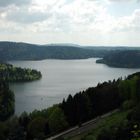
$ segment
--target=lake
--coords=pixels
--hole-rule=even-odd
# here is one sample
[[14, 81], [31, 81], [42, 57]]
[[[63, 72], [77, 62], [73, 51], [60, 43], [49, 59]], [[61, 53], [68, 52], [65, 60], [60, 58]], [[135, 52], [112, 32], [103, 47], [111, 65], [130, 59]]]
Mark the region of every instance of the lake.
[[60, 102], [70, 94], [74, 95], [74, 94], [78, 92], [86, 89], [86, 88], [95, 86], [100, 82], [111, 80], [126, 76], [135, 72], [140, 71], [140, 69], [115, 68], [112, 68], [107, 66], [103, 64], [96, 64], [96, 62], [97, 58], [90, 58], [92, 59], [70, 60], [53, 60], [31, 61], [10, 61], [9, 63], [13, 64], [15, 66], [19, 66], [23, 68], [30, 68], [39, 70], [42, 74], [42, 79], [37, 81], [22, 83], [16, 83], [10, 84], [10, 88], [14, 91], [15, 95], [15, 114], [19, 115], [20, 114], [24, 111], [30, 112], [36, 109], [40, 110], [41, 109], [47, 108], [52, 105]]

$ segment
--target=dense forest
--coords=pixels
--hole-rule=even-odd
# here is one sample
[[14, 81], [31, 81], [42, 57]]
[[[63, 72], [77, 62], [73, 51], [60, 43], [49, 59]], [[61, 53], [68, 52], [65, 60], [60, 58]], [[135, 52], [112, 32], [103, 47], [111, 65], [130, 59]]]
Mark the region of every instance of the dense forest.
[[5, 82], [0, 81], [0, 121], [3, 121], [7, 119], [12, 115], [13, 115], [14, 111], [14, 93], [9, 89], [9, 85]]
[[100, 58], [108, 54], [111, 54], [112, 51], [134, 50], [139, 50], [139, 48], [133, 47], [109, 47], [97, 46], [99, 47], [93, 46], [82, 46], [71, 44], [56, 44], [40, 45], [24, 43], [8, 42], [3, 42], [5, 41], [1, 42], [0, 43], [0, 59], [1, 61], [14, 60], [33, 60], [52, 59], [84, 59], [94, 57], [100, 57]]
[[[81, 138], [81, 140], [87, 140], [91, 139], [96, 140], [136, 140], [140, 139], [140, 88], [139, 90], [140, 84], [140, 73], [136, 73], [127, 77], [125, 80], [121, 80], [118, 86], [120, 94], [123, 101], [120, 107], [120, 111], [113, 116], [109, 117], [110, 120], [106, 121], [106, 123], [104, 124], [100, 124], [96, 131], [96, 129]], [[96, 138], [95, 136], [96, 134]]]
[[40, 72], [36, 70], [28, 69], [24, 68], [24, 69], [19, 67], [15, 67], [10, 64], [0, 63], [0, 81], [15, 82], [20, 82], [31, 81], [40, 79], [42, 77], [41, 72]]
[[129, 68], [140, 68], [140, 51], [138, 50], [133, 51], [135, 50], [133, 50], [129, 51], [131, 50], [128, 50], [124, 51], [116, 51], [118, 52], [113, 51], [113, 52], [109, 54], [104, 56], [103, 59], [100, 59], [95, 62], [99, 63], [103, 63], [108, 65], [109, 66], [114, 67]]
[[24, 43], [8, 42], [0, 42], [0, 61], [17, 60], [33, 60], [52, 59], [83, 59], [90, 58], [94, 57], [103, 58], [96, 61], [98, 63], [103, 63], [109, 65], [107, 66], [126, 68], [139, 68], [140, 66], [140, 48], [138, 47], [113, 47], [97, 46], [99, 47], [93, 46], [82, 46], [70, 44], [56, 44], [40, 45]]
[[[140, 112], [139, 108], [140, 96], [139, 91], [140, 93], [139, 85], [140, 87], [140, 73], [136, 73], [129, 76], [123, 80], [121, 78], [116, 80], [105, 82], [101, 84], [100, 83], [95, 87], [88, 88], [87, 90], [78, 93], [73, 96], [69, 95], [67, 99], [64, 99], [62, 103], [53, 106], [43, 110], [39, 111], [36, 110], [30, 113], [23, 112], [19, 117], [12, 117], [12, 118], [0, 123], [0, 139], [3, 140], [8, 139], [13, 140], [20, 139], [25, 140], [29, 140], [36, 139], [43, 140], [48, 137], [76, 125], [80, 125], [84, 122], [94, 118], [117, 108], [133, 108], [129, 115], [128, 119], [130, 120], [132, 124], [136, 124], [134, 123], [140, 124], [139, 117]], [[127, 125], [129, 126], [129, 120], [128, 123], [123, 126], [123, 131], [118, 124], [117, 128], [118, 128], [116, 133], [110, 130], [105, 130], [109, 133], [100, 133], [98, 140], [105, 140], [106, 134], [109, 139], [106, 140], [111, 140], [115, 133], [117, 138], [117, 133], [120, 138], [119, 140], [125, 138], [125, 140], [132, 138], [134, 136], [124, 135], [128, 132], [129, 133]]]
[[79, 46], [61, 44], [61, 45], [56, 44], [44, 45], [39, 45], [23, 43], [9, 42], [0, 42], [0, 60], [6, 61], [7, 60], [34, 60], [51, 59], [81, 59], [93, 57], [101, 57], [109, 51], [98, 50], [94, 49], [93, 50], [84, 48], [84, 47], [82, 48]]
[[[138, 75], [136, 74], [130, 75], [126, 80], [121, 82], [120, 85], [120, 90], [122, 90], [123, 96], [124, 101], [121, 107], [121, 109], [122, 109], [129, 112], [126, 117], [125, 119], [118, 123], [115, 123], [115, 125], [112, 125], [109, 127], [106, 126], [99, 134], [97, 138], [97, 140], [129, 140], [131, 139], [136, 140], [140, 139], [140, 90], [139, 88], [140, 84], [140, 80], [138, 76], [140, 73]], [[84, 138], [85, 140], [87, 139], [85, 138]]]

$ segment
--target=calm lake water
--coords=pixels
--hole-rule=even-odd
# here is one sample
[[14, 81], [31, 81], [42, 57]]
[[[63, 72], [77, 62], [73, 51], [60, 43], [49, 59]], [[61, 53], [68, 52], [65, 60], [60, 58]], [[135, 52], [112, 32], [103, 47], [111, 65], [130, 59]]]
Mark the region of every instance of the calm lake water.
[[138, 71], [140, 71], [140, 69], [132, 69], [116, 68], [112, 68], [107, 66], [103, 64], [97, 64], [95, 63], [96, 59], [94, 58], [90, 58], [92, 59], [72, 60], [53, 60], [31, 61], [16, 61], [8, 62], [15, 66], [19, 66], [23, 68], [32, 68], [41, 71], [42, 75], [42, 79], [34, 82], [18, 83], [10, 84], [10, 88], [14, 91], [15, 95], [15, 104], [16, 112], [14, 112], [18, 115], [22, 113], [24, 111], [30, 112], [34, 110], [35, 109], [42, 109], [47, 108], [52, 105], [60, 102], [70, 94], [74, 95], [74, 94], [87, 88], [95, 86], [100, 82], [116, 79], [122, 76], [123, 77]]

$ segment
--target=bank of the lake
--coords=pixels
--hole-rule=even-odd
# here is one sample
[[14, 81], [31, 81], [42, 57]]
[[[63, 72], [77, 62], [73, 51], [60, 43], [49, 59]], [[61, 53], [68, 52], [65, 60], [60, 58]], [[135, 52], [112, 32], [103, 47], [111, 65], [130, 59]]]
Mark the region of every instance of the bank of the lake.
[[68, 96], [68, 94], [74, 94], [89, 87], [95, 86], [100, 82], [116, 79], [122, 76], [123, 77], [133, 73], [136, 72], [140, 71], [140, 69], [115, 68], [112, 68], [107, 66], [103, 64], [96, 64], [96, 58], [90, 58], [92, 59], [70, 60], [53, 60], [31, 61], [16, 61], [8, 62], [16, 66], [18, 66], [24, 68], [32, 68], [41, 71], [42, 75], [42, 79], [38, 80], [40, 81], [36, 81], [25, 83], [15, 83], [10, 85], [11, 89], [13, 90], [15, 94], [15, 98], [16, 102], [15, 101], [16, 109], [16, 114], [19, 114], [25, 111], [29, 112], [34, 110], [35, 109], [41, 109], [46, 108], [56, 103], [58, 103], [62, 101], [62, 99]]

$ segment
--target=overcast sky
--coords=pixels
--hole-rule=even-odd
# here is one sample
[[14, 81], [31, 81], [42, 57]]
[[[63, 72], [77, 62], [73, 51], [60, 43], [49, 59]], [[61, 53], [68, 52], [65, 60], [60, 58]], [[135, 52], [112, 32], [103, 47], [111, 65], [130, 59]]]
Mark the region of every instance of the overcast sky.
[[43, 44], [52, 43], [71, 43], [83, 45], [109, 45], [114, 46], [119, 45], [136, 46], [140, 46], [140, 0], [0, 0], [0, 40], [24, 42]]

